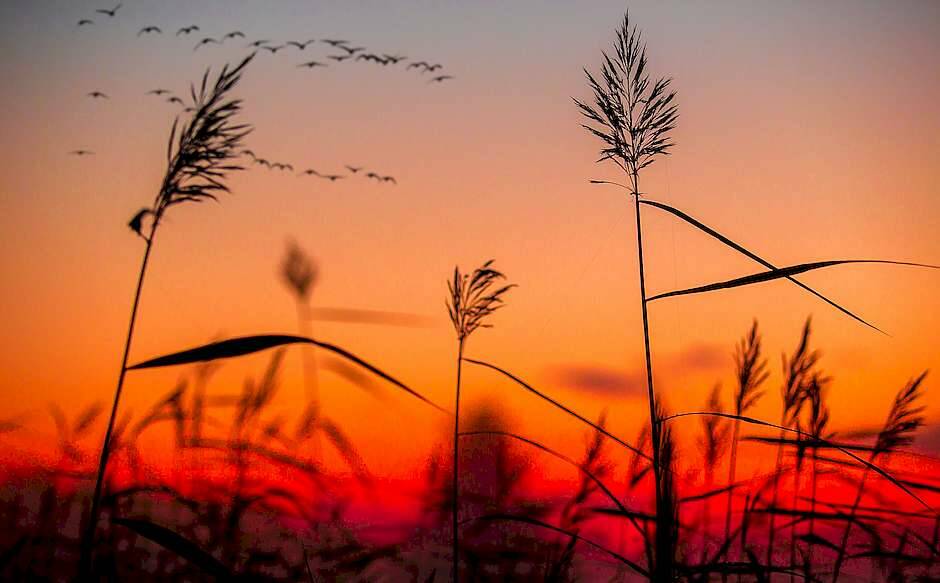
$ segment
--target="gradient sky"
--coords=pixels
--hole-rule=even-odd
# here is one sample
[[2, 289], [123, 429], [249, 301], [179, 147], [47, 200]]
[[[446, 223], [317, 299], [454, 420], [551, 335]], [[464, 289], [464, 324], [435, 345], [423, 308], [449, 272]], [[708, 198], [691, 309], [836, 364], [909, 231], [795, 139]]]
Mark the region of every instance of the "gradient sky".
[[[594, 164], [599, 144], [583, 130], [571, 97], [589, 98], [582, 67], [595, 69], [623, 14], [623, 2], [495, 2], [125, 1], [116, 18], [77, 29], [75, 23], [108, 3], [37, 0], [0, 3], [0, 108], [3, 124], [0, 156], [0, 386], [5, 418], [18, 417], [28, 428], [10, 439], [24, 445], [54, 434], [46, 403], [69, 409], [111, 398], [143, 243], [125, 227], [132, 213], [151, 202], [162, 176], [165, 145], [176, 107], [144, 92], [160, 86], [181, 92], [206, 69], [244, 56], [245, 40], [193, 51], [197, 38], [174, 38], [176, 28], [195, 23], [210, 37], [238, 29], [253, 39], [347, 38], [372, 50], [443, 63], [455, 80], [433, 85], [416, 72], [359, 63], [309, 71], [295, 64], [329, 54], [324, 44], [257, 56], [239, 91], [254, 131], [247, 145], [263, 157], [331, 172], [351, 163], [397, 176], [397, 187], [350, 179], [335, 183], [254, 169], [236, 176], [221, 203], [173, 208], [160, 231], [144, 292], [132, 362], [228, 335], [296, 331], [294, 304], [276, 274], [286, 240], [294, 238], [318, 259], [323, 275], [314, 293], [314, 305], [404, 311], [431, 317], [434, 325], [417, 329], [319, 322], [315, 334], [365, 356], [443, 405], [452, 405], [455, 340], [444, 310], [445, 283], [456, 262], [468, 269], [491, 257], [518, 285], [491, 328], [473, 335], [468, 353], [504, 366], [591, 416], [609, 407], [611, 427], [624, 436], [635, 436], [643, 419], [642, 346], [632, 211], [622, 191], [587, 184], [591, 178], [618, 179], [613, 168]], [[655, 199], [673, 204], [778, 264], [865, 257], [940, 263], [940, 67], [940, 4], [932, 2], [845, 2], [630, 3], [631, 16], [643, 30], [654, 72], [673, 77], [681, 111], [674, 152], [641, 175], [641, 189]], [[866, 329], [784, 282], [651, 304], [651, 331], [659, 389], [674, 411], [698, 407], [715, 381], [732, 390], [732, 346], [757, 317], [774, 374], [758, 415], [776, 419], [780, 353], [794, 348], [804, 319], [812, 314], [824, 367], [836, 378], [830, 396], [835, 428], [846, 430], [879, 424], [895, 391], [913, 374], [940, 365], [940, 273], [900, 267], [848, 265], [800, 278], [891, 332], [887, 337]], [[401, 474], [443, 440], [444, 418], [384, 386], [382, 401], [333, 377], [324, 389], [326, 413], [344, 422], [375, 471]], [[652, 208], [644, 214], [649, 290], [660, 292], [750, 273], [758, 266]], [[580, 446], [582, 430], [486, 371], [468, 370], [467, 402], [494, 399], [527, 432], [571, 453]], [[142, 411], [187, 371], [132, 374], [121, 408]], [[260, 375], [266, 354], [227, 365], [212, 391], [236, 391], [246, 374]], [[278, 407], [295, 410], [300, 392], [296, 355], [289, 359]], [[627, 380], [591, 390], [570, 383], [574, 371]], [[161, 26], [164, 36], [135, 36], [145, 25]], [[940, 419], [940, 398], [929, 397], [928, 415]], [[94, 158], [67, 156], [76, 147], [95, 150]], [[107, 102], [84, 97], [94, 89], [111, 95]], [[388, 432], [400, 437], [389, 456]]]

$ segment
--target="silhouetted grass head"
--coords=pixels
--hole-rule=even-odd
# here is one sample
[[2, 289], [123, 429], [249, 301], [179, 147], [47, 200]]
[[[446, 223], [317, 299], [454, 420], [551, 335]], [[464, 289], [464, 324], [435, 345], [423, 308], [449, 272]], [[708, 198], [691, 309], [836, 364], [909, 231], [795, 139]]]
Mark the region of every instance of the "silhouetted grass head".
[[913, 442], [914, 434], [924, 423], [925, 419], [923, 415], [924, 406], [918, 402], [924, 396], [920, 386], [928, 373], [925, 372], [907, 383], [897, 394], [883, 429], [878, 436], [874, 449], [877, 454], [889, 453], [899, 448], [908, 446]]
[[288, 287], [298, 300], [306, 301], [309, 297], [313, 286], [317, 280], [319, 271], [315, 262], [294, 240], [288, 242], [287, 251], [281, 266], [281, 274]]
[[152, 208], [139, 211], [132, 221], [131, 228], [139, 232], [139, 226], [144, 214], [149, 213], [156, 224], [170, 206], [188, 202], [201, 202], [207, 200], [217, 200], [216, 193], [230, 191], [225, 181], [228, 172], [243, 169], [236, 161], [240, 153], [243, 138], [252, 130], [248, 124], [235, 123], [235, 117], [241, 110], [241, 100], [230, 98], [231, 92], [240, 80], [245, 67], [254, 58], [253, 53], [234, 67], [224, 66], [213, 83], [209, 82], [209, 70], [205, 73], [199, 86], [191, 85], [191, 105], [187, 110], [192, 112], [188, 120], [181, 123], [179, 117], [174, 121], [167, 147], [167, 171]]
[[811, 334], [811, 318], [806, 319], [798, 346], [791, 358], [783, 357], [783, 365], [785, 377], [782, 393], [784, 409], [784, 417], [792, 423], [799, 414], [807, 396], [807, 386], [814, 376], [816, 367], [821, 356], [819, 350], [811, 350], [809, 345]]
[[459, 341], [463, 341], [479, 328], [492, 327], [485, 321], [491, 314], [504, 305], [503, 297], [515, 284], [499, 285], [500, 280], [505, 280], [505, 274], [492, 268], [493, 260], [489, 260], [470, 274], [462, 274], [459, 267], [455, 267], [453, 280], [448, 282], [448, 296], [446, 303], [450, 317]]
[[768, 377], [767, 362], [762, 356], [761, 339], [756, 319], [747, 336], [741, 341], [736, 350], [735, 355], [736, 374], [738, 385], [735, 394], [735, 414], [742, 415], [754, 406], [763, 394], [760, 387]]
[[627, 13], [617, 33], [613, 57], [605, 52], [600, 79], [585, 69], [586, 76], [594, 94], [594, 104], [587, 104], [574, 99], [580, 111], [594, 125], [584, 124], [584, 128], [602, 140], [601, 158], [597, 161], [612, 160], [625, 171], [634, 174], [651, 163], [660, 154], [667, 155], [673, 144], [669, 133], [674, 129], [678, 115], [674, 91], [670, 90], [671, 79], [662, 77], [653, 82], [648, 74], [645, 46], [635, 25], [631, 25]]

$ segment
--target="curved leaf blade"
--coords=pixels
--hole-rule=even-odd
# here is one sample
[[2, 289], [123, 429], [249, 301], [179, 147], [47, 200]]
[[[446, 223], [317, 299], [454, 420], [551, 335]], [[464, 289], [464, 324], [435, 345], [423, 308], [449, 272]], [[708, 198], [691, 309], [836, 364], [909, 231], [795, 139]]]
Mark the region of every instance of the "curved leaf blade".
[[[692, 225], [728, 246], [769, 269], [778, 269], [774, 265], [687, 214], [675, 208], [660, 202], [641, 199], [639, 203], [655, 207], [670, 213]], [[791, 276], [786, 278], [791, 282], [816, 296], [828, 304], [857, 321], [883, 334], [887, 333], [814, 289], [795, 279]]]
[[767, 282], [783, 278], [789, 278], [794, 275], [810, 271], [839, 265], [867, 263], [911, 266], [938, 269], [938, 266], [909, 262], [886, 260], [860, 259], [856, 260], [832, 260], [799, 264], [770, 270], [716, 283], [663, 293], [647, 298], [647, 302], [665, 298], [721, 290]]
[[348, 351], [338, 346], [306, 337], [293, 335], [254, 335], [219, 341], [147, 360], [128, 367], [127, 370], [137, 370], [189, 364], [238, 357], [280, 346], [292, 344], [310, 344], [333, 353], [346, 359], [376, 375], [429, 405], [444, 413], [450, 413], [394, 377]]
[[197, 545], [177, 533], [162, 526], [142, 519], [122, 518], [114, 518], [113, 522], [129, 529], [195, 565], [204, 571], [222, 580], [229, 580], [233, 577], [231, 571], [220, 561]]

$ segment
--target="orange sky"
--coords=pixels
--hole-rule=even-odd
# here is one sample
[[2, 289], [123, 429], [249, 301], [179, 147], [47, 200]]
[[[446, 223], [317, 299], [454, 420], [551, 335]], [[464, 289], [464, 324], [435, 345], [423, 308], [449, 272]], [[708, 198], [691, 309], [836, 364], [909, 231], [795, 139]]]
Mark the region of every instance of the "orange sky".
[[[238, 175], [221, 204], [172, 208], [160, 231], [144, 293], [132, 362], [225, 336], [297, 330], [293, 303], [275, 274], [287, 239], [293, 236], [320, 261], [323, 278], [314, 293], [315, 305], [411, 312], [433, 317], [434, 326], [412, 329], [322, 322], [315, 333], [380, 365], [438, 402], [451, 407], [455, 342], [443, 305], [446, 279], [456, 263], [468, 268], [492, 257], [518, 286], [490, 329], [471, 338], [468, 354], [502, 365], [592, 416], [609, 407], [613, 429], [627, 438], [636, 435], [646, 403], [635, 395], [592, 394], [563, 384], [557, 372], [567, 366], [601, 367], [635, 378], [643, 360], [631, 208], [621, 192], [587, 184], [590, 178], [618, 179], [612, 169], [594, 165], [598, 143], [583, 131], [571, 97], [588, 97], [581, 67], [595, 68], [623, 12], [621, 2], [566, 4], [547, 2], [448, 4], [367, 2], [352, 8], [289, 1], [263, 9], [251, 3], [191, 2], [153, 6], [129, 2], [114, 20], [78, 30], [74, 24], [99, 6], [80, 1], [65, 7], [46, 1], [0, 6], [0, 70], [3, 74], [0, 188], [0, 393], [7, 405], [1, 418], [21, 417], [27, 428], [9, 439], [22, 446], [54, 434], [46, 403], [72, 410], [94, 400], [111, 400], [142, 244], [124, 225], [134, 211], [153, 200], [174, 107], [143, 93], [161, 85], [181, 92], [207, 66], [235, 60], [244, 52], [244, 41], [193, 52], [194, 39], [135, 37], [138, 28], [154, 23], [168, 31], [197, 22], [209, 36], [240, 28], [251, 38], [346, 37], [376, 50], [442, 62], [455, 80], [431, 86], [417, 73], [358, 64], [311, 71], [296, 69], [298, 60], [326, 56], [325, 47], [259, 56], [244, 79], [245, 119], [257, 127], [247, 145], [267, 158], [332, 170], [355, 163], [398, 177], [397, 188], [349, 179], [335, 184], [257, 169]], [[939, 263], [940, 97], [940, 6], [923, 1], [881, 6], [844, 2], [756, 7], [744, 2], [717, 6], [631, 3], [632, 16], [644, 31], [653, 70], [673, 76], [681, 112], [674, 153], [641, 176], [641, 190], [688, 212], [779, 265], [834, 258], [882, 258]], [[803, 320], [812, 313], [825, 368], [835, 377], [830, 400], [837, 429], [879, 424], [894, 393], [911, 375], [940, 364], [935, 346], [940, 328], [937, 272], [885, 266], [848, 266], [800, 278], [891, 332], [890, 338], [867, 330], [786, 282], [651, 304], [651, 331], [659, 389], [674, 410], [698, 407], [716, 380], [731, 390], [731, 350], [754, 316], [760, 320], [772, 368], [769, 396], [776, 397], [780, 353], [795, 346]], [[442, 439], [443, 418], [387, 387], [385, 403], [335, 379], [324, 396], [327, 413], [343, 422], [376, 472], [404, 476]], [[644, 214], [649, 288], [654, 293], [751, 273], [757, 266], [652, 208]], [[574, 454], [580, 449], [582, 430], [487, 371], [467, 370], [468, 402], [495, 397], [525, 432]], [[132, 373], [122, 406], [139, 412], [171, 388], [180, 371]], [[245, 374], [260, 375], [266, 355], [227, 366], [213, 392], [237, 391]], [[299, 390], [297, 356], [290, 356], [279, 407], [296, 410]], [[776, 399], [768, 398], [756, 413], [776, 419]], [[96, 156], [79, 159], [65, 153], [82, 146]], [[928, 415], [940, 419], [940, 399], [930, 398]], [[84, 97], [94, 89], [111, 95], [106, 103]]]

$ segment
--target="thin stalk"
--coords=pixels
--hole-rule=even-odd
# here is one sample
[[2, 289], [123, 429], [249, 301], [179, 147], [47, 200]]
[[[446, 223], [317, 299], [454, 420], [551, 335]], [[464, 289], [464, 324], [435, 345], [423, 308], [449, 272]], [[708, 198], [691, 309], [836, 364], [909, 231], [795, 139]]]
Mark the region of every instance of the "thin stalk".
[[[733, 423], [733, 430], [729, 461], [728, 486], [735, 484], [738, 445], [740, 434], [740, 426], [739, 421], [735, 419]], [[729, 489], [727, 495], [727, 506], [725, 520], [725, 533], [724, 540], [727, 541], [731, 538], [731, 525], [733, 505], [733, 489]], [[728, 544], [725, 551], [726, 556], [729, 555], [729, 551], [732, 545]], [[722, 581], [727, 581], [727, 574], [722, 574]]]
[[453, 446], [453, 464], [452, 497], [453, 502], [452, 517], [452, 579], [454, 583], [458, 583], [459, 561], [458, 516], [459, 498], [458, 482], [459, 472], [459, 420], [461, 377], [464, 348], [464, 338], [460, 338], [458, 348], [456, 388]]
[[100, 503], [101, 493], [110, 452], [110, 446], [121, 395], [126, 374], [129, 355], [138, 312], [140, 297], [157, 227], [159, 221], [155, 220], [152, 224], [141, 263], [125, 343], [122, 360], [109, 419], [101, 451], [90, 513], [82, 535], [79, 574], [82, 581], [91, 577], [92, 559], [94, 542], [100, 511]]
[[667, 544], [668, 536], [661, 536], [660, 522], [670, 510], [664, 507], [661, 489], [660, 446], [660, 428], [657, 415], [653, 380], [648, 316], [645, 285], [645, 276], [638, 183], [638, 172], [634, 168], [631, 173], [632, 188], [635, 207], [639, 279], [644, 338], [645, 358], [647, 381], [651, 444], [652, 450], [656, 513], [657, 519], [656, 551], [655, 555], [656, 563], [652, 570], [659, 576], [669, 577], [670, 573], [664, 573], [659, 569], [663, 568], [671, 571], [671, 560], [666, 562], [666, 556], [673, 551]]
[[813, 447], [812, 458], [811, 493], [809, 523], [809, 528], [810, 540], [808, 544], [808, 554], [811, 568], [812, 567], [815, 533], [815, 517], [817, 501], [818, 471], [818, 448]]
[[[300, 346], [302, 365], [302, 380], [304, 388], [305, 403], [314, 403], [318, 418], [322, 415], [319, 402], [318, 375], [315, 350], [315, 345]], [[303, 337], [312, 337], [311, 312], [309, 303], [305, 300], [298, 297], [296, 301], [298, 320], [298, 329]], [[321, 453], [319, 431], [314, 431], [312, 437], [314, 459], [318, 461]]]
[[[786, 436], [783, 430], [781, 430], [779, 436], [772, 493], [771, 500], [771, 505], [772, 509], [776, 509], [779, 493], [779, 485], [781, 474], [781, 468], [783, 464], [783, 441]], [[775, 521], [776, 513], [771, 511], [769, 521], [767, 553], [767, 566], [773, 567], [773, 555], [775, 540]], [[781, 420], [781, 425], [785, 427], [786, 421], [786, 416], [784, 415]]]
[[[869, 475], [869, 469], [867, 466], [863, 472], [852, 506], [849, 513], [849, 518], [846, 522], [846, 526], [840, 544], [833, 570], [833, 583], [837, 583], [845, 556], [853, 522], [862, 499], [867, 479]], [[875, 455], [871, 455], [871, 461], [874, 462]]]

